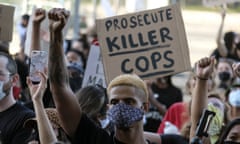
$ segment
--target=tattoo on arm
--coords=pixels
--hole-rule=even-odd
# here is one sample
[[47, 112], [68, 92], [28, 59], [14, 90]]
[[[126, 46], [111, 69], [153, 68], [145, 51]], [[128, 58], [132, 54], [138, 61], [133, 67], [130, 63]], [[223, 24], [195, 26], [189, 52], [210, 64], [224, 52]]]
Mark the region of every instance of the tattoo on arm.
[[56, 33], [51, 33], [51, 39], [50, 43], [49, 56], [49, 77], [50, 83], [57, 85], [64, 86], [69, 85], [68, 74], [67, 68], [65, 62], [64, 54], [62, 45], [63, 41], [62, 33], [60, 32]]

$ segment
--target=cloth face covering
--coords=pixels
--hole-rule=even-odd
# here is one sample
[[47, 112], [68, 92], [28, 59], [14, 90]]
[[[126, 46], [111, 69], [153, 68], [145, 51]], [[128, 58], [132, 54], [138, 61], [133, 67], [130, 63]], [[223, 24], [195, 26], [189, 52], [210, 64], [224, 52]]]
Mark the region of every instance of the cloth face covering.
[[229, 102], [232, 106], [239, 107], [240, 107], [240, 89], [235, 89], [237, 90], [232, 90], [229, 95], [229, 99], [228, 97]]
[[4, 82], [2, 81], [0, 81], [0, 100], [2, 100], [6, 95], [6, 94], [3, 90]]
[[110, 121], [119, 128], [128, 128], [135, 122], [142, 120], [144, 115], [144, 111], [142, 109], [131, 106], [123, 103], [120, 103], [115, 105], [108, 111], [107, 115]]

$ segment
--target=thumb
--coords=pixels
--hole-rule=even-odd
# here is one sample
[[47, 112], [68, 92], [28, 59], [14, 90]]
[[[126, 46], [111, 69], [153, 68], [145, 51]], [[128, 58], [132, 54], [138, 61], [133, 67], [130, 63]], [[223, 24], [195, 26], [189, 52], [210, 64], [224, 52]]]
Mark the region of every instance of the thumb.
[[215, 62], [215, 56], [211, 56], [210, 59], [210, 65], [213, 69]]

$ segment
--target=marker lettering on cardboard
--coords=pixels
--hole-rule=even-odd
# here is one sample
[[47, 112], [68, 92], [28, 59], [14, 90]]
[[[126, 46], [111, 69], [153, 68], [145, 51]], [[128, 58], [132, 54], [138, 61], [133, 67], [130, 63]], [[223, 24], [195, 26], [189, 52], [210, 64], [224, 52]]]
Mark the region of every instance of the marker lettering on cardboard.
[[157, 23], [167, 21], [169, 21], [173, 19], [172, 14], [172, 10], [170, 7], [169, 9], [161, 10], [155, 12], [143, 14], [136, 15], [126, 18], [124, 17], [120, 19], [115, 18], [113, 19], [107, 20], [105, 23], [105, 27], [106, 31], [110, 31], [110, 30], [114, 29], [115, 31], [124, 29], [129, 28], [135, 28], [140, 26], [140, 27], [148, 25], [150, 25], [153, 23]]
[[100, 45], [103, 61], [105, 77], [108, 84], [115, 76], [125, 73], [134, 73], [138, 75], [142, 78], [150, 78], [169, 75], [188, 70], [191, 69], [189, 53], [181, 12], [179, 5], [169, 5], [171, 6], [145, 11], [111, 17], [104, 19], [97, 20], [97, 25], [98, 37]]

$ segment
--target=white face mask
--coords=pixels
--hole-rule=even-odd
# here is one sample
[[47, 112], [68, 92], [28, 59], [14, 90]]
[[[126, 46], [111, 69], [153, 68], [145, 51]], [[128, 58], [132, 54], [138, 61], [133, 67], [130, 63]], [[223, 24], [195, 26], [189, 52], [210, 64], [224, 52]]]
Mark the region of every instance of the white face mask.
[[229, 95], [229, 99], [228, 97], [229, 102], [232, 106], [239, 107], [240, 107], [240, 89], [235, 89], [237, 90], [232, 90]]
[[101, 126], [103, 129], [107, 127], [110, 122], [111, 121], [107, 118], [106, 118], [102, 120], [99, 120], [99, 121], [101, 124]]
[[2, 81], [0, 81], [0, 100], [2, 100], [6, 95], [6, 94], [3, 90], [3, 88], [4, 82]]

